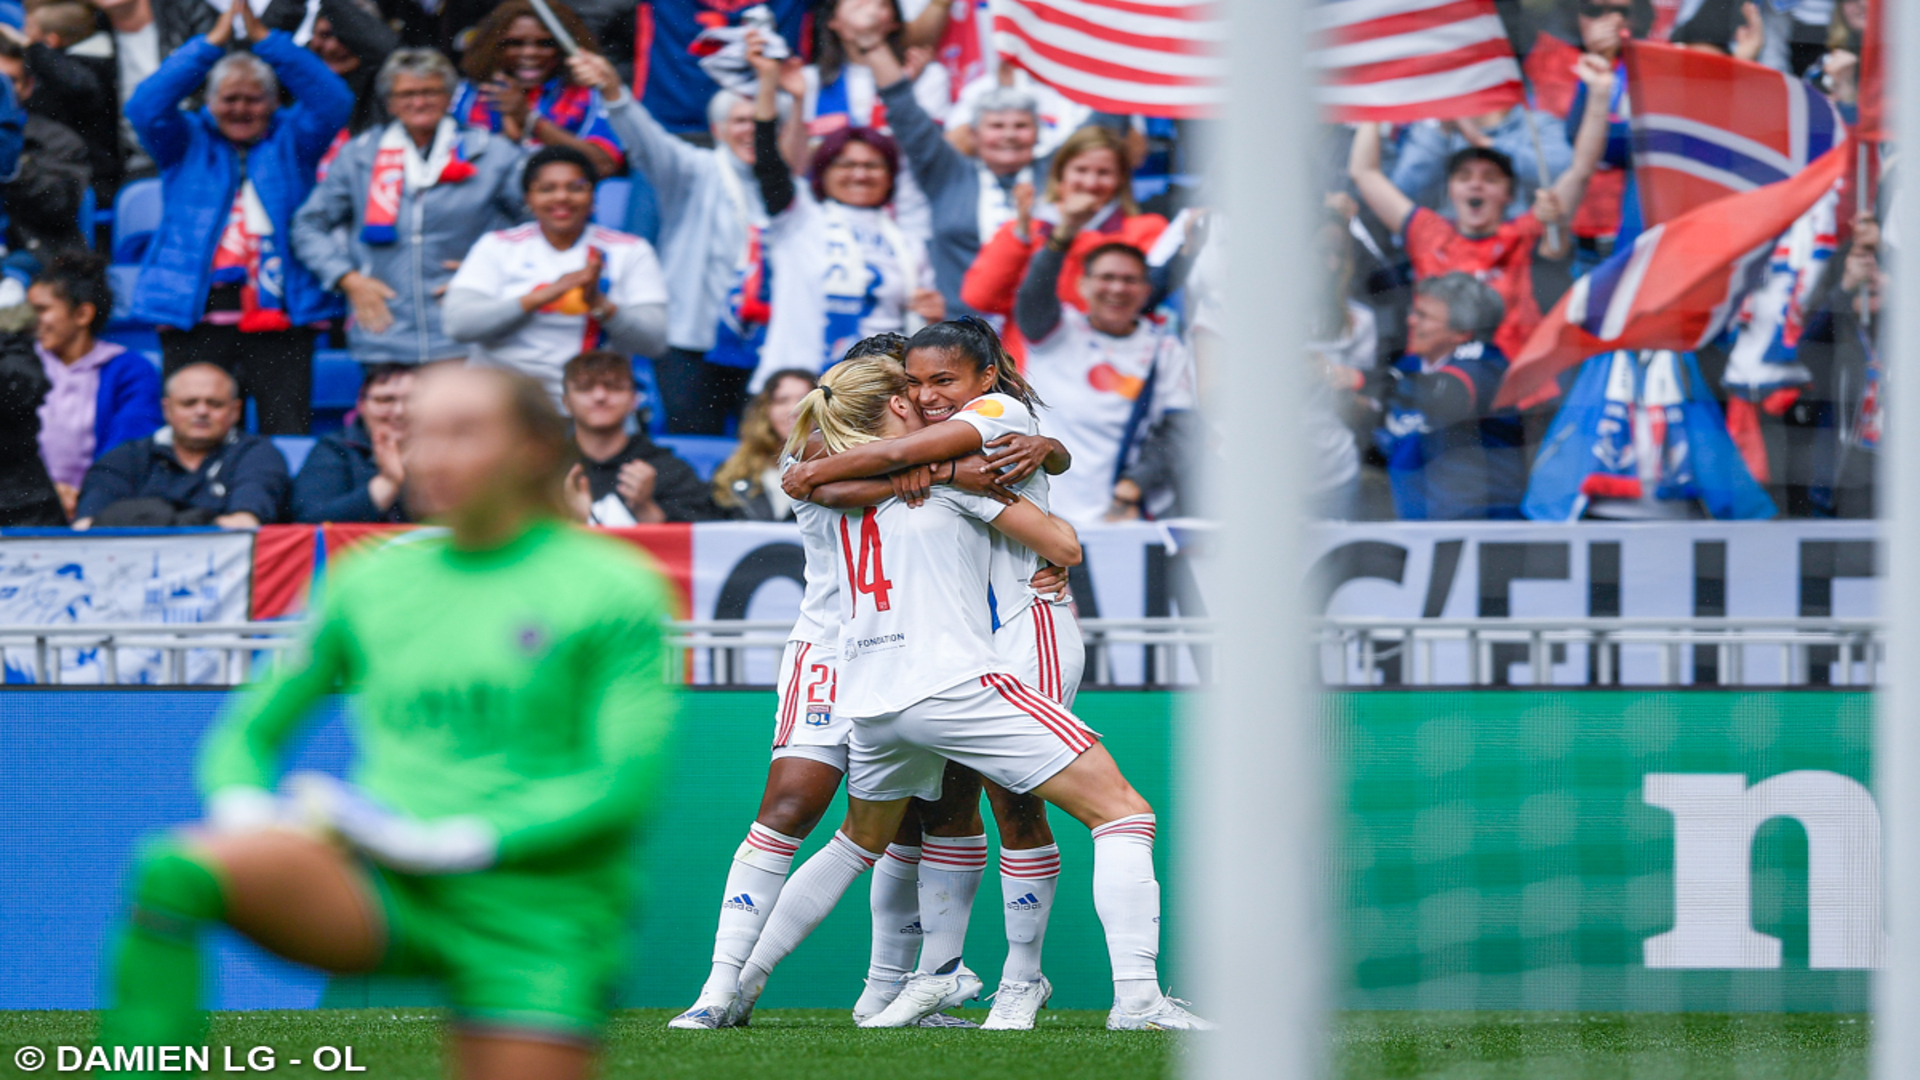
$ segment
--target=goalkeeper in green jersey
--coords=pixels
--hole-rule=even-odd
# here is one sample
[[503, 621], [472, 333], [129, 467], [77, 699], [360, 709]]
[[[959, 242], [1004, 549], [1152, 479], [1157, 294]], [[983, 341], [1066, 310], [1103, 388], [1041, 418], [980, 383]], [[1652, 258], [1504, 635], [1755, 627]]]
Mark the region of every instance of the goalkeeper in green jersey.
[[[202, 824], [150, 844], [131, 870], [129, 913], [107, 956], [111, 1005], [100, 1032], [103, 1046], [200, 1045], [206, 1040], [197, 942], [203, 927], [225, 923], [278, 955], [331, 972], [429, 976], [444, 985], [454, 1009], [457, 1076], [516, 1080], [585, 1077], [621, 970], [633, 884], [631, 844], [661, 783], [675, 700], [667, 679], [665, 586], [635, 548], [570, 526], [559, 518], [561, 476], [574, 457], [565, 424], [537, 382], [501, 371], [444, 367], [424, 373], [413, 396], [406, 464], [409, 506], [448, 528], [446, 535], [407, 539], [350, 560], [331, 575], [302, 652], [245, 695], [208, 736], [198, 770], [208, 812]], [[280, 784], [280, 757], [316, 701], [333, 692], [349, 693], [358, 767], [351, 783], [306, 773]]]

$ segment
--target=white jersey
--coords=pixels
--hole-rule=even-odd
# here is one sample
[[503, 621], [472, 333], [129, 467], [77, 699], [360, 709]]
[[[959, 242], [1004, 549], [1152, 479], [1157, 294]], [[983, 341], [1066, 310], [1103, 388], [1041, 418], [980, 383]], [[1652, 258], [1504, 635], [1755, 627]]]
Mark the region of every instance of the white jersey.
[[[1026, 379], [1047, 404], [1046, 423], [1074, 457], [1073, 468], [1053, 480], [1052, 511], [1078, 528], [1100, 522], [1111, 503], [1112, 488], [1125, 461], [1149, 427], [1165, 413], [1194, 407], [1194, 363], [1189, 349], [1161, 321], [1144, 316], [1127, 337], [1113, 337], [1094, 330], [1084, 313], [1063, 305], [1060, 324], [1046, 338], [1027, 344]], [[1140, 402], [1151, 387], [1150, 399]]]
[[857, 720], [896, 712], [940, 692], [999, 669], [986, 602], [990, 553], [988, 524], [1004, 509], [997, 501], [942, 486], [918, 509], [895, 498], [862, 511], [837, 514], [835, 549], [843, 595], [839, 679], [834, 713]]
[[[535, 223], [486, 234], [475, 243], [449, 284], [449, 289], [469, 289], [499, 299], [517, 298], [586, 266], [589, 249], [599, 249], [603, 257], [601, 292], [618, 308], [668, 302], [662, 270], [652, 246], [642, 238], [598, 226], [589, 226], [570, 249], [555, 250]], [[559, 401], [563, 363], [576, 354], [599, 347], [604, 337], [599, 324], [589, 316], [584, 296], [577, 289], [541, 308], [517, 327], [498, 338], [474, 344], [468, 358], [472, 363], [508, 368], [541, 379], [555, 400]]]
[[903, 230], [883, 209], [852, 207], [835, 202], [821, 203], [801, 184], [793, 204], [772, 219], [764, 235], [767, 258], [773, 274], [771, 321], [749, 389], [757, 392], [772, 373], [790, 367], [819, 372], [838, 362], [853, 343], [882, 332], [911, 332], [909, 303], [914, 289], [934, 287], [933, 271], [923, 241]]
[[[834, 554], [837, 540], [834, 530], [839, 513], [803, 500], [794, 504], [794, 515], [802, 536], [804, 556], [804, 587], [799, 616], [789, 635], [789, 640], [824, 646], [837, 646], [841, 618], [840, 581]], [[788, 456], [782, 459], [781, 470], [783, 474], [797, 462], [795, 458]]]
[[[1041, 559], [1024, 545], [996, 530], [991, 532], [989, 592], [995, 627], [1012, 622], [1036, 598], [1028, 582], [1040, 567]], [[979, 430], [983, 446], [1005, 435], [1040, 435], [1039, 423], [1030, 410], [1017, 399], [1003, 393], [992, 393], [976, 398], [949, 419], [967, 423]], [[1044, 469], [1038, 469], [1010, 489], [1045, 510], [1049, 509], [1049, 478]]]

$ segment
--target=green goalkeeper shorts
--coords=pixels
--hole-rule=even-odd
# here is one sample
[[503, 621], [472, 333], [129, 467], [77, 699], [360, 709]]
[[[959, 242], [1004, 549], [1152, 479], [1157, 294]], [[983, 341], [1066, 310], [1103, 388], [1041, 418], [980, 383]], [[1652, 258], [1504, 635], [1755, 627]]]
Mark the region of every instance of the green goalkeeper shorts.
[[524, 1031], [539, 1037], [595, 1041], [611, 1007], [628, 940], [622, 904], [610, 901], [604, 880], [594, 877], [558, 878], [493, 871], [440, 876], [415, 876], [369, 866], [380, 895], [389, 940], [378, 974], [436, 980], [444, 985], [458, 1021], [463, 1025]]

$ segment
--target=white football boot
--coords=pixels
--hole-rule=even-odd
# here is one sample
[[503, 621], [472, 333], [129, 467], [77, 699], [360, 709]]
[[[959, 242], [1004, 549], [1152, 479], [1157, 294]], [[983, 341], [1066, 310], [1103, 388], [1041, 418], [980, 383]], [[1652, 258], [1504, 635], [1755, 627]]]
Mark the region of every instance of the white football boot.
[[1107, 1023], [1108, 1030], [1215, 1031], [1216, 1025], [1193, 1014], [1181, 1006], [1185, 1003], [1164, 995], [1144, 1012], [1129, 1012], [1116, 1003], [1110, 1012]]
[[981, 1026], [983, 1030], [1032, 1030], [1037, 1013], [1046, 1006], [1053, 989], [1043, 974], [1033, 982], [1003, 981], [993, 996], [993, 1004], [988, 1017]]
[[[879, 1013], [859, 1022], [861, 1028], [894, 1028], [918, 1026], [922, 1020], [979, 997], [985, 983], [963, 965], [957, 965], [954, 972], [947, 974], [914, 974], [909, 976], [900, 992], [888, 1006]], [[942, 1023], [938, 1026], [957, 1026]]]

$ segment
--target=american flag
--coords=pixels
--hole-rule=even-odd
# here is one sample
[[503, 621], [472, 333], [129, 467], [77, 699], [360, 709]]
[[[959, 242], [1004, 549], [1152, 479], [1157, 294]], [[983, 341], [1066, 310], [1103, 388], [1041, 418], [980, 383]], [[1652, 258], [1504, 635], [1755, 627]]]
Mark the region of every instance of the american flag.
[[1518, 104], [1524, 100], [1522, 73], [1492, 0], [1330, 0], [1315, 7], [1312, 20], [1317, 43], [1308, 60], [1318, 73], [1316, 98], [1334, 120], [1345, 122], [1400, 122], [1468, 116]]
[[1226, 29], [1216, 0], [994, 0], [994, 44], [1002, 60], [1018, 65], [1073, 100], [1103, 112], [1182, 118], [1208, 115], [1224, 101], [1224, 67], [1217, 53]]

